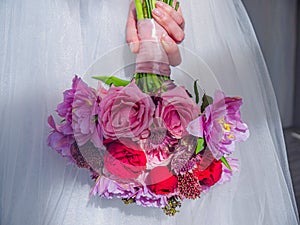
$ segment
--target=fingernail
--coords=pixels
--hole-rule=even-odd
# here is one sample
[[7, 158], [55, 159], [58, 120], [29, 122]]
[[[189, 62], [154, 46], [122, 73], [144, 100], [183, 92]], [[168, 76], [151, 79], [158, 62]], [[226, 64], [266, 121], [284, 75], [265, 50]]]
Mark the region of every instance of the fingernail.
[[152, 10], [152, 13], [159, 17], [162, 17], [162, 12], [158, 9], [156, 8]]
[[157, 0], [156, 5], [162, 7], [164, 6], [163, 2], [159, 1], [158, 2]]

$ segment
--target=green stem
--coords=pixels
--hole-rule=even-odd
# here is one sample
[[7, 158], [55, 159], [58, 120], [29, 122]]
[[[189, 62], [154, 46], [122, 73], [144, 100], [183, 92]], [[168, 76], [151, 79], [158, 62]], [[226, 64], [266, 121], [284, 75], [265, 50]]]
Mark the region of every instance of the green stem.
[[150, 0], [144, 0], [146, 4], [147, 12], [147, 18], [152, 18], [152, 14], [151, 10], [152, 4], [151, 5]]
[[[151, 93], [155, 92], [162, 87], [163, 83], [168, 80], [170, 80], [170, 78], [168, 77], [156, 74], [148, 73], [150, 74], [144, 73], [136, 73], [135, 76], [136, 83], [141, 90], [146, 93]], [[152, 15], [152, 10], [155, 8], [157, 0], [135, 0], [138, 21], [147, 18], [153, 18]], [[173, 7], [174, 0], [160, 0]]]
[[176, 2], [175, 10], [177, 11], [180, 5], [180, 3], [178, 2]]
[[137, 19], [140, 20], [144, 19], [143, 9], [141, 0], [135, 0], [136, 11], [137, 15]]
[[146, 1], [143, 1], [142, 5], [143, 9], [144, 18], [148, 18], [147, 14], [147, 10]]
[[160, 81], [158, 77], [154, 74], [152, 74], [152, 76], [154, 79], [155, 87], [156, 85], [157, 89], [161, 87], [163, 82]]
[[152, 0], [152, 8], [153, 10], [156, 6], [156, 0]]
[[150, 93], [154, 93], [159, 89], [160, 89], [165, 81], [170, 80], [170, 78], [166, 76], [156, 74], [148, 73], [136, 73], [135, 76], [136, 83], [139, 88], [145, 93], [149, 94]]

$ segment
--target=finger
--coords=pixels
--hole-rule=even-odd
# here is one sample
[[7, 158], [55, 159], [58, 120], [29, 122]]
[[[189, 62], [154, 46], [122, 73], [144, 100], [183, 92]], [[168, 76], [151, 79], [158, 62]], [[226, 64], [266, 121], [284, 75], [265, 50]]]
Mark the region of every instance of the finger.
[[177, 43], [181, 43], [184, 39], [185, 34], [184, 33], [183, 29], [178, 25], [172, 17], [160, 8], [155, 8], [154, 10], [153, 8], [152, 14], [154, 18], [168, 33], [175, 41]]
[[136, 12], [134, 4], [132, 1], [129, 10], [129, 12], [126, 27], [126, 41], [129, 45], [132, 52], [134, 53], [138, 53], [139, 49], [139, 41], [137, 29]]
[[161, 39], [162, 45], [168, 56], [170, 66], [176, 66], [180, 64], [181, 62], [181, 57], [180, 52], [178, 46], [174, 41], [173, 39], [168, 36], [169, 35], [164, 34]]
[[165, 13], [169, 14], [182, 29], [184, 29], [185, 22], [183, 17], [182, 14], [181, 10], [177, 11], [169, 5], [161, 1], [157, 1], [159, 2], [156, 2], [156, 7], [162, 9]]

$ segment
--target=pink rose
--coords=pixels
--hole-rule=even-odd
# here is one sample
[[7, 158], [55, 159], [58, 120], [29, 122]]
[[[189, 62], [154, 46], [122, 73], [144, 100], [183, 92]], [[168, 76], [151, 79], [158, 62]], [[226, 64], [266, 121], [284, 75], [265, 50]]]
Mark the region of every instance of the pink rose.
[[160, 102], [158, 100], [158, 105], [155, 113], [155, 117], [161, 117], [166, 127], [171, 134], [176, 138], [181, 138], [187, 134], [186, 129], [189, 123], [199, 116], [200, 112], [200, 109], [187, 93], [183, 87], [176, 87], [166, 92], [162, 93]]
[[132, 81], [128, 86], [124, 87], [111, 87], [108, 92], [108, 93], [102, 100], [100, 104], [101, 110], [99, 114], [99, 121], [103, 131], [104, 137], [113, 139], [120, 138], [139, 138], [144, 135], [149, 133], [148, 129], [150, 124], [152, 123], [153, 115], [155, 108], [155, 106], [150, 96], [143, 93]]

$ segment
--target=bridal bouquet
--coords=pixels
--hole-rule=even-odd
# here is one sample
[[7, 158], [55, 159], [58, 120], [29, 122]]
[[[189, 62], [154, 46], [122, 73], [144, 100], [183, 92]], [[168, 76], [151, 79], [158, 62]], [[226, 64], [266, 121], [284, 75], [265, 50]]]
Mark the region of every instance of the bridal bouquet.
[[[184, 87], [178, 86], [167, 76], [169, 72], [168, 62], [158, 52], [163, 52], [158, 41], [147, 39], [147, 30], [163, 32], [153, 21], [144, 19], [151, 18], [151, 9], [156, 5], [150, 0], [141, 2], [137, 0], [136, 5], [140, 38], [146, 40], [141, 46], [136, 65], [137, 72], [131, 81], [123, 80], [116, 77], [109, 77], [99, 76], [94, 78], [100, 80], [97, 88], [89, 87], [81, 78], [74, 76], [72, 88], [64, 92], [64, 101], [57, 106], [57, 112], [61, 120], [57, 124], [51, 115], [48, 119], [48, 123], [53, 128], [48, 138], [48, 144], [61, 155], [80, 168], [85, 168], [89, 170], [92, 178], [95, 182], [90, 194], [106, 198], [120, 198], [127, 204], [133, 203], [147, 207], [159, 207], [168, 215], [175, 215], [184, 199], [197, 199], [204, 193], [208, 192], [212, 186], [229, 181], [233, 172], [237, 170], [237, 160], [229, 156], [234, 152], [236, 142], [245, 141], [249, 135], [247, 125], [241, 121], [240, 108], [242, 104], [242, 99], [238, 97], [228, 97], [221, 91], [217, 90], [213, 98], [205, 94], [200, 98], [196, 81], [194, 85], [194, 98]], [[173, 1], [167, 1], [171, 5], [178, 8], [178, 3], [174, 6]], [[160, 59], [156, 60], [158, 54]]]

